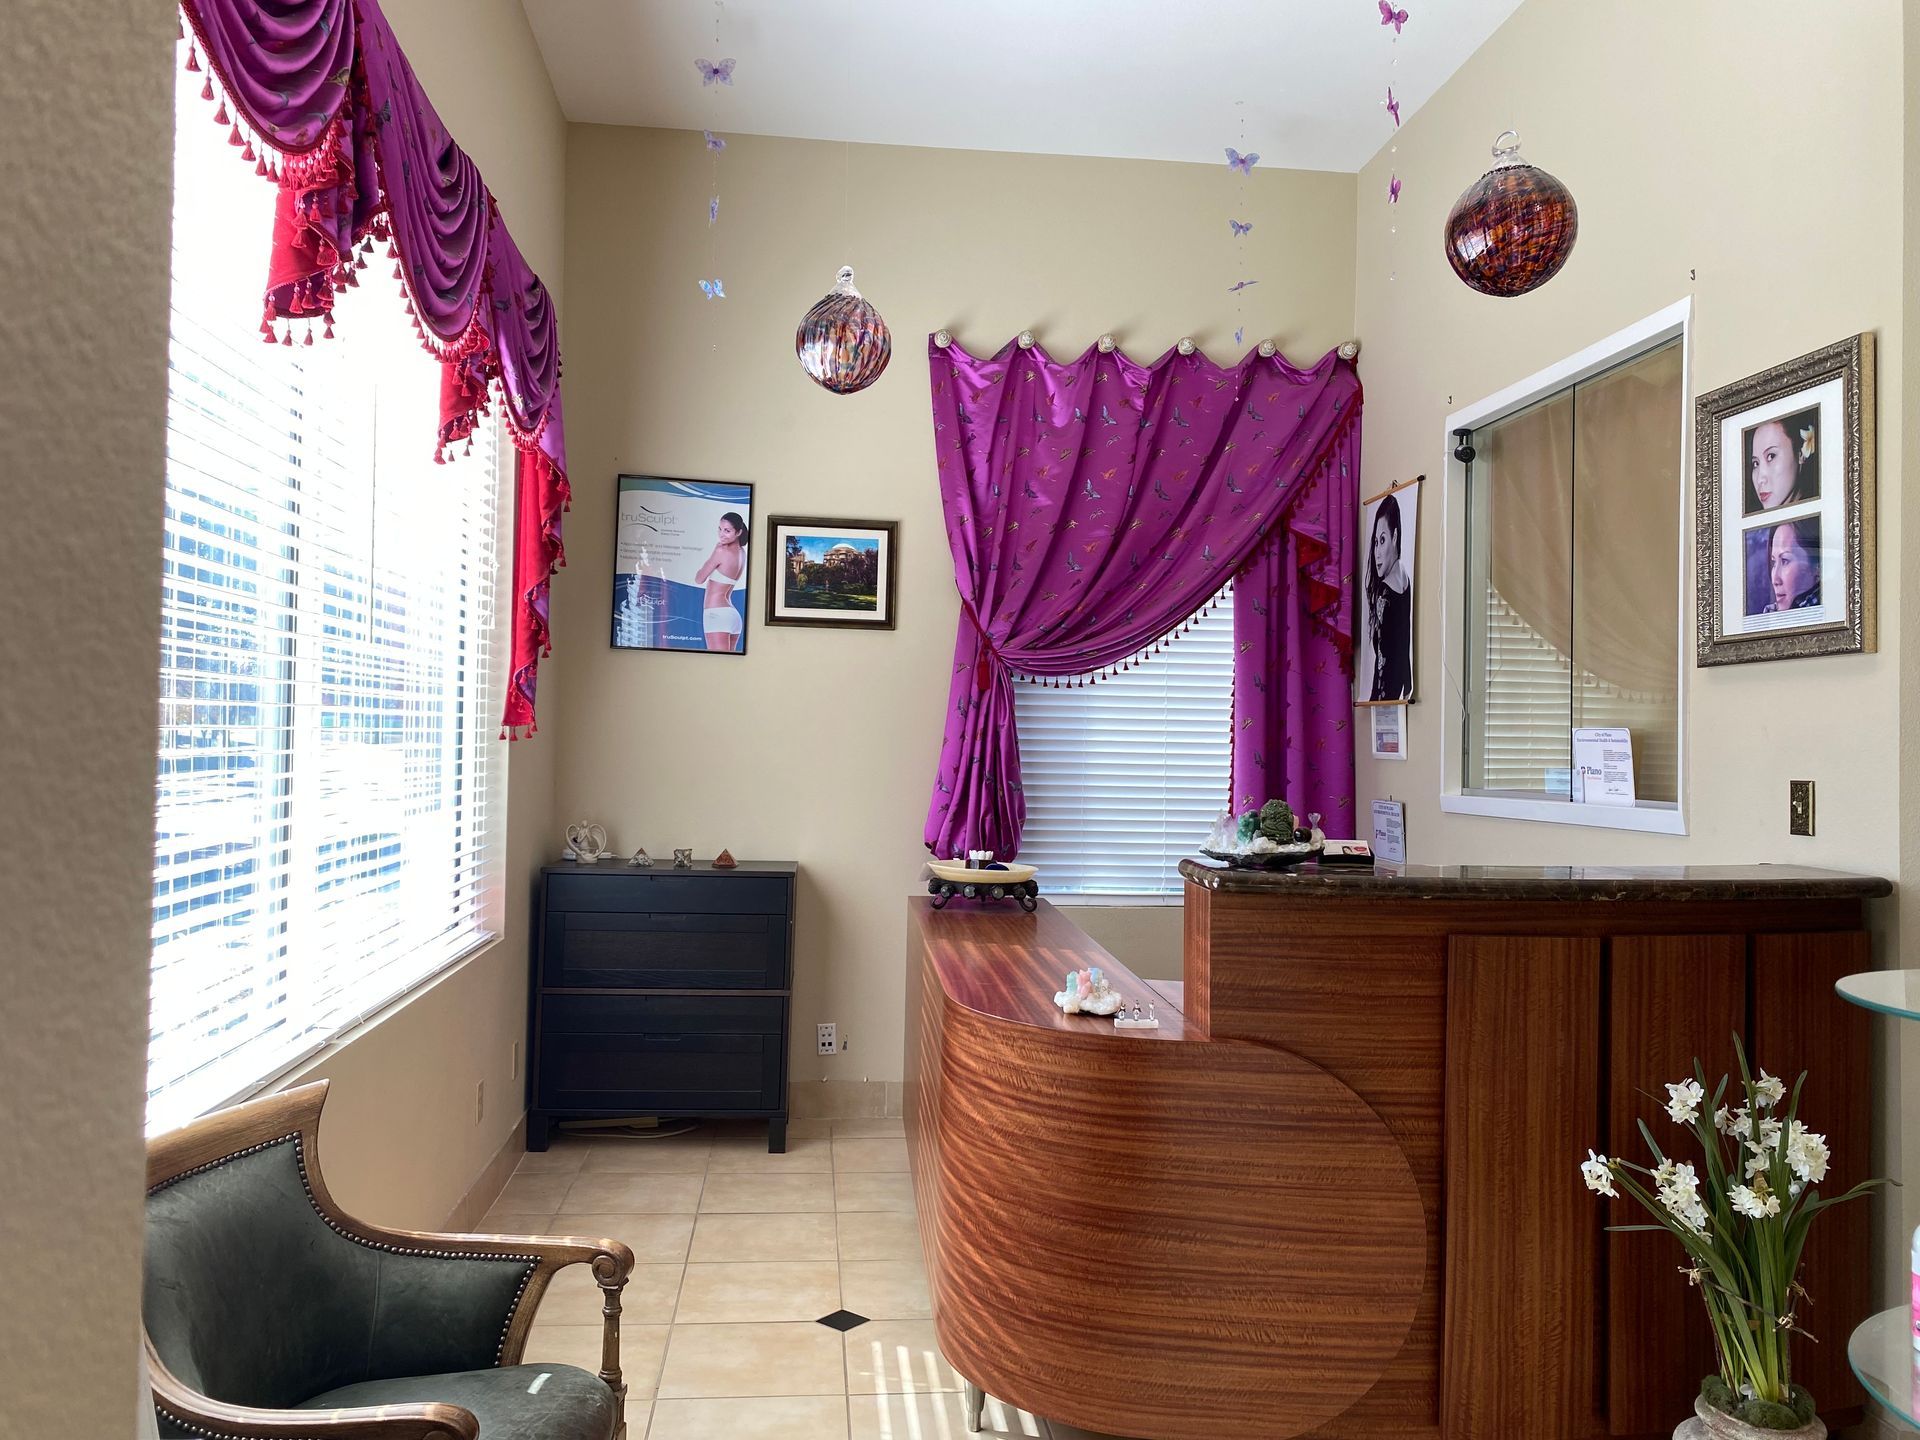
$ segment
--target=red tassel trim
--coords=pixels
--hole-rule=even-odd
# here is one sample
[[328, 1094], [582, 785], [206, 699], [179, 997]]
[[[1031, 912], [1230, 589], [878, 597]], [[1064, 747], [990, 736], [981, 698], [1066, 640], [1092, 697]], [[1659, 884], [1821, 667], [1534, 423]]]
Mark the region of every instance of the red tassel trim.
[[[199, 62], [196, 46], [190, 44], [185, 69], [189, 72], [199, 73], [202, 68]], [[203, 95], [203, 98], [211, 98], [210, 95]]]
[[209, 102], [213, 101], [215, 97], [210, 76], [204, 84], [200, 97], [202, 101]]
[[[213, 122], [217, 125], [225, 125], [231, 123], [231, 119], [223, 99], [216, 109]], [[209, 95], [202, 98], [210, 98]], [[211, 90], [210, 83], [208, 89]]]

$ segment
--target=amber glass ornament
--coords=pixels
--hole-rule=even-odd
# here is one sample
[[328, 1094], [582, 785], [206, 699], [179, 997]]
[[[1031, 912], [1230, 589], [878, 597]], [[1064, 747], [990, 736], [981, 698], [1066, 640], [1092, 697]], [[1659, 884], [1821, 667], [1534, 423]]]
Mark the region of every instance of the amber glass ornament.
[[1496, 164], [1457, 200], [1445, 224], [1446, 255], [1456, 275], [1472, 289], [1495, 297], [1513, 297], [1529, 293], [1555, 276], [1568, 259], [1578, 234], [1578, 210], [1570, 191], [1555, 176], [1519, 160], [1519, 134], [1507, 130], [1492, 147]]
[[880, 377], [891, 357], [891, 333], [879, 313], [853, 285], [854, 269], [841, 267], [834, 288], [809, 310], [796, 329], [795, 352], [810, 379], [838, 395], [861, 391]]

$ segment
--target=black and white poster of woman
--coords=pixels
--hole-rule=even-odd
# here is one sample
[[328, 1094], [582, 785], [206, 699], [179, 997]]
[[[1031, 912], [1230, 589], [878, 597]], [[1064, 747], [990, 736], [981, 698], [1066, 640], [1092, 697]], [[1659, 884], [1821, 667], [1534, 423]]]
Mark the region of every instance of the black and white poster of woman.
[[679, 480], [660, 477], [624, 475], [619, 477], [611, 643], [617, 648], [686, 650], [738, 654], [746, 650], [746, 597], [749, 536], [752, 518], [751, 484]]
[[1406, 703], [1414, 699], [1413, 636], [1415, 556], [1420, 481], [1415, 478], [1362, 502], [1360, 517], [1361, 552], [1359, 650], [1355, 678], [1358, 703]]

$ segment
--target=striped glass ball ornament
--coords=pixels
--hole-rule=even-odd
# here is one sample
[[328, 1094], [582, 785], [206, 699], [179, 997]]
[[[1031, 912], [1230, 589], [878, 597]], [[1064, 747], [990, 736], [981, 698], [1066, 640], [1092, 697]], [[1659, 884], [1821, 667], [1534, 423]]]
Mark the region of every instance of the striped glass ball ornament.
[[877, 310], [854, 288], [852, 267], [841, 267], [834, 288], [809, 310], [796, 329], [795, 352], [810, 379], [836, 394], [853, 394], [871, 385], [885, 371], [891, 355], [891, 333]]
[[1554, 176], [1519, 160], [1519, 136], [1508, 130], [1493, 147], [1497, 164], [1459, 198], [1448, 218], [1445, 231], [1445, 253], [1457, 277], [1479, 293], [1506, 298], [1524, 295], [1551, 280], [1565, 264], [1578, 236], [1578, 209], [1568, 188]]

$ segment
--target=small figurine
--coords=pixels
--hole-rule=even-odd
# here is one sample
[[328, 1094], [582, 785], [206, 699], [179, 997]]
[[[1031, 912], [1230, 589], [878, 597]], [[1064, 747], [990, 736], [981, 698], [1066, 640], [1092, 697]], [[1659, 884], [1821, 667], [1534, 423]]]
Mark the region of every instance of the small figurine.
[[566, 826], [565, 834], [568, 845], [563, 857], [591, 865], [610, 853], [605, 829], [597, 824], [577, 823]]
[[712, 868], [729, 870], [737, 867], [737, 862], [728, 850], [723, 848], [721, 852], [715, 857], [712, 863]]
[[691, 848], [676, 848], [674, 850], [674, 868], [681, 869], [688, 869], [693, 868], [693, 852]]
[[653, 859], [643, 846], [636, 850], [626, 863], [631, 867], [642, 868], [651, 868], [654, 863]]
[[1125, 1002], [1112, 988], [1099, 966], [1070, 972], [1065, 977], [1065, 988], [1054, 996], [1055, 1003], [1067, 1014], [1084, 1013], [1103, 1016], [1111, 1015], [1122, 1008]]

